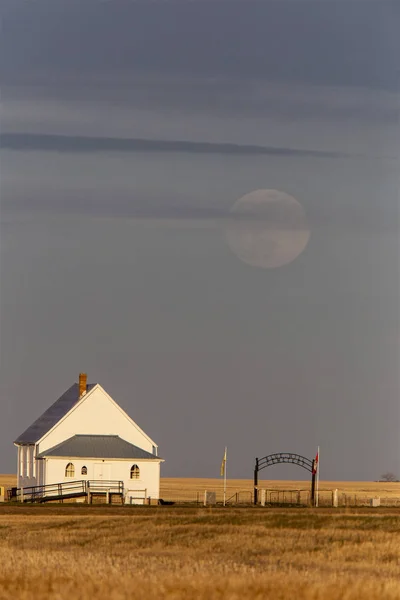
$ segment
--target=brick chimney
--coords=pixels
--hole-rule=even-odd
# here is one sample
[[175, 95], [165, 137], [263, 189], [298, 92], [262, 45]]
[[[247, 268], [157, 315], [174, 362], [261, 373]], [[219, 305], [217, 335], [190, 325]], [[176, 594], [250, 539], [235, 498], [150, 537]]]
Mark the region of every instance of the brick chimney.
[[87, 374], [85, 373], [80, 373], [79, 376], [79, 399], [82, 398], [85, 393], [86, 395], [87, 387]]

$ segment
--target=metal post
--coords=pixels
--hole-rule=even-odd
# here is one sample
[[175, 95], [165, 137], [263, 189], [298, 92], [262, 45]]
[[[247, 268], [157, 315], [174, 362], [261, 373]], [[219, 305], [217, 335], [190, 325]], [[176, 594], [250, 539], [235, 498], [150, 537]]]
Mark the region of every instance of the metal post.
[[315, 485], [316, 481], [315, 464], [315, 460], [313, 460], [312, 468], [312, 472], [311, 491], [311, 502], [312, 506], [315, 506]]
[[315, 506], [318, 507], [319, 503], [319, 480], [320, 460], [320, 448], [318, 445], [317, 454], [317, 458], [318, 460], [316, 466], [316, 493]]
[[224, 457], [225, 461], [224, 462], [224, 479], [223, 498], [223, 506], [227, 505], [226, 504], [226, 481], [227, 465], [226, 467], [227, 459], [227, 447], [225, 447], [225, 452]]
[[258, 476], [259, 464], [259, 460], [260, 459], [256, 458], [254, 473], [254, 505], [257, 505], [258, 499]]

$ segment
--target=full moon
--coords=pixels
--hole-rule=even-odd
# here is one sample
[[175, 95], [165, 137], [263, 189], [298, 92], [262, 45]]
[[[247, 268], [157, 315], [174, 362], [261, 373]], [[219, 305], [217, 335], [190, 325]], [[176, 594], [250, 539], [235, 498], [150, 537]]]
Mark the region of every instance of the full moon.
[[249, 193], [238, 199], [231, 209], [225, 232], [228, 245], [233, 253], [243, 262], [256, 267], [267, 269], [277, 268], [288, 264], [295, 260], [304, 250], [310, 238], [310, 231], [304, 209], [296, 199], [282, 191], [270, 189], [260, 189]]

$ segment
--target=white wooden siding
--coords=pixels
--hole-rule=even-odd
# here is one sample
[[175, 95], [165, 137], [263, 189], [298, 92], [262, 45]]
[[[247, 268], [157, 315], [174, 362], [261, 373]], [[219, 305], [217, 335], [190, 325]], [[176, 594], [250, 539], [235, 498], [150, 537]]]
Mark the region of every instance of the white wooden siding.
[[63, 419], [48, 433], [39, 441], [39, 452], [42, 452], [56, 445], [77, 434], [118, 435], [123, 439], [153, 454], [154, 442], [136, 426], [124, 412], [109, 397], [101, 386], [97, 386]]
[[[46, 467], [46, 484], [49, 484], [81, 480], [93, 480], [98, 478], [99, 472], [97, 465], [104, 462], [105, 468], [105, 472], [111, 480], [123, 481], [125, 491], [134, 495], [134, 490], [142, 490], [146, 489], [146, 497], [150, 497], [155, 499], [159, 499], [160, 471], [160, 465], [159, 461], [146, 461], [137, 459], [127, 460], [120, 460], [106, 459], [103, 461], [98, 459], [49, 458], [45, 459]], [[140, 469], [140, 479], [130, 479], [130, 470], [133, 464], [137, 464]], [[75, 475], [73, 478], [65, 477], [65, 471], [66, 467], [69, 462], [73, 463], [75, 470]], [[81, 475], [81, 470], [83, 466], [87, 466], [87, 475]]]

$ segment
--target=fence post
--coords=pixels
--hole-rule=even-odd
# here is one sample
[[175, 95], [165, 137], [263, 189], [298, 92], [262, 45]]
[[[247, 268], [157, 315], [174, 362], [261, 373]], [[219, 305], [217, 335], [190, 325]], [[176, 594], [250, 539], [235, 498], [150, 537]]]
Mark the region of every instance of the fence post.
[[334, 489], [332, 493], [332, 506], [334, 507], [338, 507], [338, 489]]
[[264, 490], [263, 488], [261, 491], [261, 506], [265, 506], [266, 492], [265, 488]]
[[205, 490], [204, 493], [204, 506], [208, 505], [207, 504], [207, 490]]
[[24, 498], [24, 489], [22, 486], [20, 489], [20, 500], [23, 504]]

